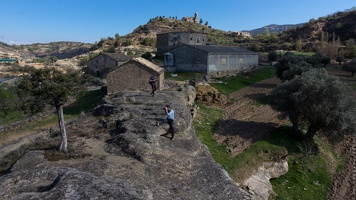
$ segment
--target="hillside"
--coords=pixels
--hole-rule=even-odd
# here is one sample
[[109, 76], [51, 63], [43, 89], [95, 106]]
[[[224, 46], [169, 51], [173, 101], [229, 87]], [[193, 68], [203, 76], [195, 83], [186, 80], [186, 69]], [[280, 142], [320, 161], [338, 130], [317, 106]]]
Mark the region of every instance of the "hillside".
[[157, 33], [160, 33], [172, 31], [189, 31], [187, 30], [198, 32], [202, 32], [206, 33], [212, 37], [213, 39], [215, 35], [228, 36], [232, 36], [229, 33], [224, 31], [215, 29], [210, 26], [207, 26], [197, 23], [188, 22], [177, 19], [169, 18], [157, 17], [149, 20], [147, 24], [143, 25], [142, 25], [137, 28], [131, 33], [126, 36], [135, 38], [144, 37], [150, 37], [155, 38]]
[[[132, 33], [120, 37], [115, 39], [111, 38], [103, 39], [97, 44], [100, 47], [105, 47], [106, 50], [114, 46], [118, 49], [124, 47], [132, 45], [137, 47], [138, 46], [152, 47], [152, 50], [155, 51], [155, 46], [156, 34], [173, 31], [188, 31], [203, 32], [208, 34], [208, 43], [213, 44], [218, 44], [222, 45], [227, 44], [233, 44], [234, 35], [232, 33], [212, 28], [211, 26], [207, 26], [197, 23], [188, 22], [177, 19], [161, 17], [156, 17], [150, 19], [146, 24], [138, 26]], [[153, 40], [148, 42], [147, 39]], [[119, 41], [115, 44], [115, 40]]]
[[92, 44], [89, 44], [77, 42], [70, 42], [62, 41], [60, 42], [53, 42], [44, 44], [40, 43], [33, 44], [29, 45], [21, 45], [18, 47], [24, 51], [25, 51], [29, 52], [33, 54], [37, 57], [55, 56], [60, 59], [67, 58], [71, 58], [84, 53], [87, 53], [92, 46]]
[[241, 32], [248, 32], [253, 36], [260, 34], [262, 34], [266, 32], [266, 30], [268, 30], [270, 34], [274, 33], [278, 34], [290, 29], [302, 26], [304, 24], [288, 24], [284, 25], [270, 24], [272, 25], [268, 25], [261, 28], [250, 30], [244, 30]]
[[27, 45], [14, 45], [10, 46], [5, 43], [0, 42], [0, 57], [10, 57], [25, 58], [23, 59], [36, 57], [41, 58], [48, 56], [55, 56], [59, 59], [70, 58], [86, 53], [92, 48], [92, 44], [89, 44], [77, 42], [67, 42], [61, 41], [63, 42], [40, 43], [31, 44]]
[[305, 41], [316, 41], [321, 40], [321, 32], [328, 33], [330, 42], [332, 39], [332, 35], [335, 34], [336, 38], [340, 39], [341, 43], [343, 43], [347, 40], [356, 38], [356, 11], [351, 11], [349, 12], [339, 12], [329, 16], [325, 17], [321, 17], [317, 20], [311, 20], [307, 23], [302, 26], [296, 28], [290, 29], [281, 34], [281, 40], [284, 41], [292, 39], [295, 40], [301, 39]]
[[0, 43], [0, 57], [7, 58], [5, 57], [14, 58], [12, 57], [21, 58], [25, 58], [34, 57], [34, 55], [27, 51], [24, 51], [18, 48], [19, 47], [14, 45], [12, 46], [11, 46], [5, 43], [1, 42]]
[[[355, 30], [356, 22], [355, 11], [349, 11], [347, 12], [339, 12], [325, 17], [321, 17], [316, 20], [313, 19], [308, 22], [294, 25], [290, 24], [284, 25], [277, 25], [273, 24], [257, 29], [251, 30], [252, 38], [245, 38], [238, 36], [232, 32], [228, 32], [221, 30], [215, 29], [212, 27], [197, 23], [187, 22], [177, 19], [172, 18], [158, 17], [150, 19], [146, 24], [138, 26], [133, 32], [127, 35], [120, 37], [119, 41], [120, 45], [117, 45], [116, 49], [122, 48], [126, 46], [135, 46], [135, 48], [146, 47], [151, 47], [151, 51], [155, 52], [155, 44], [156, 34], [171, 31], [189, 31], [203, 32], [208, 34], [207, 44], [227, 46], [240, 46], [258, 52], [264, 52], [273, 51], [279, 49], [288, 51], [295, 50], [295, 42], [301, 39], [303, 43], [319, 43], [322, 32], [327, 32], [329, 36], [329, 41], [332, 40], [332, 34], [335, 33], [336, 37], [339, 37], [341, 44], [345, 44], [346, 41], [352, 38], [356, 38]], [[105, 46], [104, 51], [114, 47], [112, 45], [108, 45], [108, 40], [103, 40], [99, 42], [99, 46]], [[267, 29], [270, 34], [265, 34]], [[309, 51], [314, 49], [303, 49]], [[315, 44], [310, 44], [310, 46], [315, 46]]]

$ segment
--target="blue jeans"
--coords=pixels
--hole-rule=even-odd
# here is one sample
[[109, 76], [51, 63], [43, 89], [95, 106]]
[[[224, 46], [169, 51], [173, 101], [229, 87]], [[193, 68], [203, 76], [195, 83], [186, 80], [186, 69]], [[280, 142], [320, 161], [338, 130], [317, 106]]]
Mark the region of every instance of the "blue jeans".
[[164, 125], [162, 124], [168, 123], [171, 130], [172, 136], [173, 139], [174, 137], [174, 120], [170, 119], [164, 119], [163, 121], [158, 124], [160, 125]]

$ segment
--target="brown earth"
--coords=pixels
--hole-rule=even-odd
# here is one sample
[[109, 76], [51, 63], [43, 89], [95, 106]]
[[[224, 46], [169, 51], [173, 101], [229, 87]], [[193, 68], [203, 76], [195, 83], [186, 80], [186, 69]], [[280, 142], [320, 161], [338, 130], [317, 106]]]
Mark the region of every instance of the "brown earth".
[[224, 110], [222, 117], [218, 123], [217, 129], [214, 134], [214, 137], [218, 143], [226, 145], [232, 156], [235, 156], [247, 149], [254, 143], [270, 133], [282, 124], [286, 124], [288, 121], [278, 119], [278, 112], [274, 111], [270, 106], [256, 103], [256, 101], [260, 100], [267, 96], [271, 89], [277, 86], [280, 81], [276, 78], [275, 78], [265, 80], [244, 88], [236, 92], [232, 93], [229, 97], [229, 99], [235, 99], [236, 101], [227, 106]]

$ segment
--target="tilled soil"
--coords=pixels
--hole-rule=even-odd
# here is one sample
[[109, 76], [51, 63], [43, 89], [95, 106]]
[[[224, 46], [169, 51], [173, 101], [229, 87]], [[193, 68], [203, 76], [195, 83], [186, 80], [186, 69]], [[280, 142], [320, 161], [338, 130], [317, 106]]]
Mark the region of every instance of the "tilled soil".
[[342, 147], [337, 147], [338, 149], [336, 150], [341, 150], [341, 151], [337, 153], [341, 153], [345, 154], [349, 156], [349, 159], [342, 170], [340, 171], [338, 175], [334, 177], [333, 184], [328, 194], [327, 199], [332, 200], [336, 199], [340, 199], [349, 200], [356, 199], [356, 167], [355, 169], [356, 161], [356, 138], [355, 136], [353, 137], [348, 137], [340, 146]]
[[272, 132], [274, 130], [281, 125], [287, 123], [287, 121], [278, 118], [279, 113], [267, 105], [257, 103], [255, 102], [263, 99], [269, 94], [270, 90], [277, 86], [280, 81], [276, 78], [275, 78], [265, 80], [244, 88], [236, 92], [232, 93], [229, 97], [231, 99], [235, 99], [236, 101], [225, 108], [221, 119], [214, 134], [214, 137], [218, 143], [226, 145], [232, 156], [235, 156], [247, 149], [255, 142], [261, 139]]

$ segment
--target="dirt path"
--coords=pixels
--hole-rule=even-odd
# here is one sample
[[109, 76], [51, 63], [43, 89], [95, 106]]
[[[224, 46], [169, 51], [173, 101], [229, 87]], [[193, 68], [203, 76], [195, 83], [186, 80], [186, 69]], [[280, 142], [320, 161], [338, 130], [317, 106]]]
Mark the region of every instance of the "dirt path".
[[256, 105], [256, 100], [266, 97], [272, 88], [274, 88], [280, 81], [276, 78], [271, 79], [267, 79], [242, 89], [230, 95], [229, 98], [237, 99], [235, 100], [237, 101], [226, 107], [223, 113], [222, 118], [218, 123], [217, 129], [214, 134], [214, 138], [221, 144], [226, 145], [232, 156], [235, 156], [247, 149], [254, 143], [270, 133], [279, 126], [286, 123], [287, 121], [278, 119], [278, 113], [269, 106], [267, 105]]

